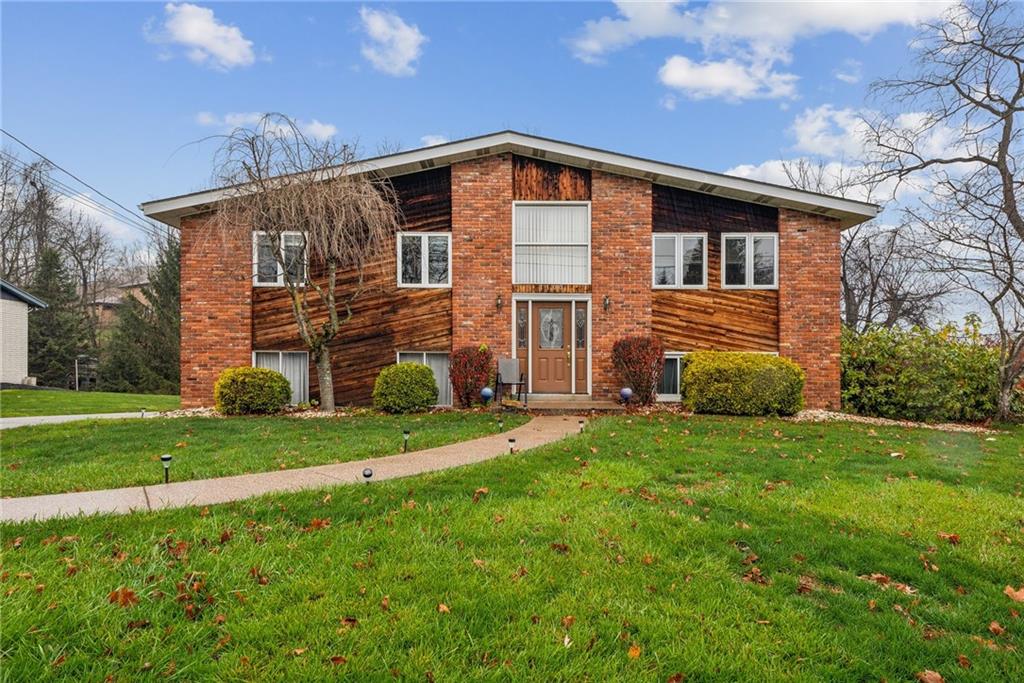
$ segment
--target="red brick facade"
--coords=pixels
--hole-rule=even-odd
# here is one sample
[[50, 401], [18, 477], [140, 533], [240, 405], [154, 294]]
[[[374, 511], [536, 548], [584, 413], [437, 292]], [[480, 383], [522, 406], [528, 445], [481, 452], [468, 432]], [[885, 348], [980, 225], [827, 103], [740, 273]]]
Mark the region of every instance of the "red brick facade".
[[840, 231], [837, 220], [789, 209], [780, 209], [779, 220], [779, 353], [798, 363], [806, 371], [805, 400], [807, 408], [839, 409], [840, 403]]
[[[592, 393], [595, 398], [615, 398], [623, 385], [612, 364], [611, 353], [615, 341], [626, 335], [650, 334], [652, 299], [651, 276], [652, 185], [647, 181], [595, 171], [592, 175], [591, 234], [592, 305]], [[604, 311], [604, 296], [609, 298], [609, 309]]]
[[250, 236], [242, 232], [223, 232], [209, 228], [202, 217], [183, 218], [181, 225], [181, 257], [180, 280], [181, 316], [181, 401], [183, 408], [213, 406], [213, 386], [220, 372], [227, 367], [252, 365], [252, 249]]
[[[496, 356], [508, 356], [511, 348], [512, 274], [511, 222], [512, 208], [512, 155], [502, 154], [453, 164], [451, 168], [452, 208], [452, 272], [453, 350], [468, 345], [488, 344]], [[498, 310], [497, 299], [501, 295], [502, 307]]]

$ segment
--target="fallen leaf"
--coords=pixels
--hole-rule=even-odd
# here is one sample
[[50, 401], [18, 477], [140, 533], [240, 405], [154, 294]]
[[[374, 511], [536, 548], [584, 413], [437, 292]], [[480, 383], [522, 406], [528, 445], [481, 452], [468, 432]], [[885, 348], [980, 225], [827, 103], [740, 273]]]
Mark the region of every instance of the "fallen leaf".
[[481, 568], [485, 567], [487, 563], [483, 560], [479, 559], [473, 559], [472, 562], [476, 567]]
[[937, 535], [940, 539], [948, 541], [952, 545], [958, 545], [960, 542], [960, 538], [958, 534], [939, 531]]
[[347, 657], [340, 656], [332, 656], [329, 661], [330, 661], [332, 665], [336, 666], [345, 665], [348, 661]]
[[1004, 590], [1004, 594], [1008, 596], [1012, 600], [1016, 602], [1024, 602], [1024, 586], [1018, 589], [1014, 590], [1011, 586], [1007, 585]]
[[300, 656], [305, 653], [306, 649], [307, 648], [294, 648], [290, 653], [291, 656]]
[[129, 607], [138, 603], [139, 599], [133, 590], [126, 587], [121, 587], [112, 592], [108, 595], [108, 599], [111, 604], [115, 604], [121, 607]]
[[487, 495], [489, 493], [489, 489], [486, 487], [481, 487], [476, 489], [473, 495], [472, 500], [473, 503], [477, 503], [483, 495]]
[[55, 659], [50, 665], [54, 668], [58, 667], [66, 661], [66, 656], [62, 654]]
[[563, 627], [567, 629], [571, 628], [575, 621], [575, 617], [572, 615], [568, 615], [562, 618], [562, 623]]
[[958, 665], [962, 668], [966, 669], [970, 668], [971, 664], [970, 660], [963, 654], [958, 654], [957, 659]]
[[444, 603], [439, 603], [436, 610], [440, 613], [446, 614], [450, 613], [450, 608]]
[[633, 643], [630, 647], [628, 651], [628, 657], [631, 659], [636, 659], [640, 657], [642, 651], [641, 647], [637, 644]]
[[676, 673], [671, 676], [667, 679], [666, 683], [682, 683], [685, 679], [685, 675], [681, 673]]
[[17, 549], [21, 547], [24, 541], [24, 537], [19, 536], [13, 539], [11, 543], [12, 548]]
[[994, 635], [999, 636], [1005, 633], [1005, 628], [1000, 625], [997, 621], [993, 621], [989, 624], [988, 631]]
[[761, 585], [768, 585], [771, 583], [769, 579], [761, 573], [760, 568], [755, 566], [751, 568], [748, 572], [743, 575], [743, 580], [747, 582], [754, 583]]
[[390, 603], [389, 596], [385, 595], [382, 599], [380, 605], [382, 611], [390, 611]]
[[340, 619], [342, 626], [346, 628], [353, 628], [357, 627], [359, 622], [355, 617], [345, 616]]
[[802, 575], [799, 579], [797, 589], [797, 594], [804, 594], [811, 593], [815, 587], [815, 582], [812, 576]]
[[944, 678], [937, 672], [930, 670], [925, 670], [916, 674], [916, 679], [922, 683], [944, 683]]
[[551, 543], [550, 546], [551, 549], [561, 554], [567, 554], [570, 552], [570, 548], [567, 544], [561, 543]]
[[322, 519], [314, 517], [305, 529], [306, 532], [310, 532], [330, 527], [332, 521], [328, 518]]

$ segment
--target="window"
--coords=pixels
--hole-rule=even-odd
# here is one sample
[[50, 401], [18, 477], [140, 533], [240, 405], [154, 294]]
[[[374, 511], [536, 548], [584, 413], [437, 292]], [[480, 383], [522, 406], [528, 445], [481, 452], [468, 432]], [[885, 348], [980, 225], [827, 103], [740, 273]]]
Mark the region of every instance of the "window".
[[681, 354], [669, 351], [666, 355], [663, 371], [657, 390], [657, 398], [661, 401], [676, 401], [680, 400], [681, 394], [680, 386]]
[[707, 239], [705, 234], [680, 233], [676, 234], [656, 234], [653, 238], [653, 270], [652, 287], [657, 288], [703, 288], [707, 286]]
[[288, 379], [292, 389], [291, 404], [308, 403], [309, 371], [308, 353], [304, 352], [255, 351], [253, 355], [253, 366], [277, 371], [281, 373]]
[[515, 203], [513, 211], [514, 218], [513, 233], [513, 284], [590, 284], [590, 203]]
[[770, 233], [755, 233], [753, 234], [725, 234], [722, 239], [722, 286], [726, 288], [778, 288], [778, 235]]
[[449, 355], [444, 352], [398, 352], [397, 359], [399, 363], [408, 362], [427, 365], [433, 371], [435, 382], [438, 388], [438, 399], [436, 405], [447, 406], [452, 404], [452, 390], [449, 373]]
[[[301, 232], [281, 232], [280, 239], [281, 260], [285, 268], [281, 268], [275, 255], [271, 238], [266, 232], [253, 232], [254, 285], [259, 286], [284, 286], [289, 280], [300, 285], [306, 282], [307, 260], [304, 236]], [[288, 279], [284, 278], [287, 271]]]
[[451, 233], [399, 233], [397, 241], [398, 286], [403, 287], [451, 287], [450, 273], [451, 241]]

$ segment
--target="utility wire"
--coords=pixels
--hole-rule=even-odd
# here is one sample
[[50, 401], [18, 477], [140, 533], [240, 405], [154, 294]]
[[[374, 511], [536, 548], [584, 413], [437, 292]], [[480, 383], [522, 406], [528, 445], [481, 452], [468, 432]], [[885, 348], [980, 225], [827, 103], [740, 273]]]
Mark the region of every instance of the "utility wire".
[[60, 170], [83, 185], [128, 213], [129, 215], [137, 218], [135, 212], [96, 188], [65, 168], [50, 159], [5, 129], [0, 128], [0, 132], [7, 136], [54, 167]]

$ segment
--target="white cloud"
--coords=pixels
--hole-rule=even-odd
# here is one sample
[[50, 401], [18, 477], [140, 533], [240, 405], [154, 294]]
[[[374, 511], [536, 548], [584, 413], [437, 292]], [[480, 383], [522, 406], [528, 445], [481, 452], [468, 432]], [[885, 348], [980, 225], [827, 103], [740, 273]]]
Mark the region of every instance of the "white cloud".
[[[195, 63], [226, 71], [233, 68], [251, 65], [256, 59], [253, 42], [247, 39], [238, 27], [219, 22], [211, 9], [188, 3], [169, 3], [164, 6], [165, 18], [160, 30], [152, 31], [152, 20], [143, 28], [147, 38], [154, 43], [178, 45], [185, 49], [185, 56]], [[168, 58], [166, 52], [160, 58]]]
[[[216, 127], [226, 131], [241, 127], [252, 127], [258, 125], [265, 114], [258, 112], [234, 112], [218, 116], [210, 112], [203, 111], [196, 114], [195, 119], [196, 123], [205, 127]], [[325, 140], [337, 134], [338, 130], [335, 125], [314, 119], [307, 121], [300, 119], [294, 119], [295, 124], [304, 135], [319, 140]], [[269, 128], [281, 135], [290, 133], [290, 128], [282, 124], [278, 124]]]
[[[568, 40], [574, 56], [587, 63], [599, 63], [612, 53], [644, 40], [672, 38], [700, 46], [705, 59], [698, 63], [678, 54], [669, 56], [661, 70], [675, 72], [674, 86], [692, 97], [723, 97], [735, 100], [751, 97], [789, 98], [795, 95], [795, 75], [774, 70], [778, 63], [788, 64], [792, 59], [791, 48], [796, 40], [833, 32], [849, 33], [865, 40], [887, 27], [895, 25], [913, 25], [941, 14], [950, 3], [946, 0], [865, 4], [861, 2], [775, 2], [731, 3], [718, 0], [692, 8], [677, 0], [669, 3], [620, 1], [616, 3], [618, 16], [586, 21], [580, 32]], [[729, 79], [730, 85], [719, 87], [708, 83], [716, 75]], [[853, 73], [843, 70], [844, 77]]]
[[446, 135], [432, 134], [421, 136], [420, 140], [423, 146], [428, 147], [443, 144], [449, 142], [449, 138]]
[[858, 83], [863, 78], [862, 67], [862, 62], [855, 59], [846, 59], [841, 66], [833, 71], [835, 78], [843, 82], [850, 84]]
[[422, 46], [428, 39], [416, 26], [408, 24], [393, 12], [362, 7], [360, 12], [363, 28], [369, 40], [362, 45], [361, 53], [376, 69], [393, 76], [403, 77], [415, 75], [417, 67], [416, 63], [422, 53]]
[[837, 109], [827, 104], [811, 109], [806, 109], [796, 116], [790, 130], [796, 141], [793, 149], [799, 152], [829, 158], [861, 158], [864, 153], [865, 135], [868, 129], [861, 117], [863, 112], [849, 108]]
[[779, 98], [795, 96], [797, 75], [772, 71], [768, 62], [744, 64], [731, 58], [720, 61], [707, 61], [696, 63], [683, 56], [676, 55], [669, 58], [658, 72], [659, 80], [665, 85], [680, 91], [693, 99], [704, 99], [718, 97], [731, 101], [758, 98]]
[[102, 230], [115, 239], [125, 241], [139, 238], [141, 234], [140, 230], [134, 229], [121, 220], [114, 218], [108, 213], [98, 208], [97, 205], [108, 206], [108, 202], [102, 198], [98, 199], [88, 192], [83, 192], [68, 196], [60, 195], [57, 199], [58, 206], [64, 210], [84, 217], [99, 225]]
[[675, 111], [677, 104], [677, 99], [675, 95], [670, 93], [663, 96], [659, 101], [660, 106], [668, 111]]

